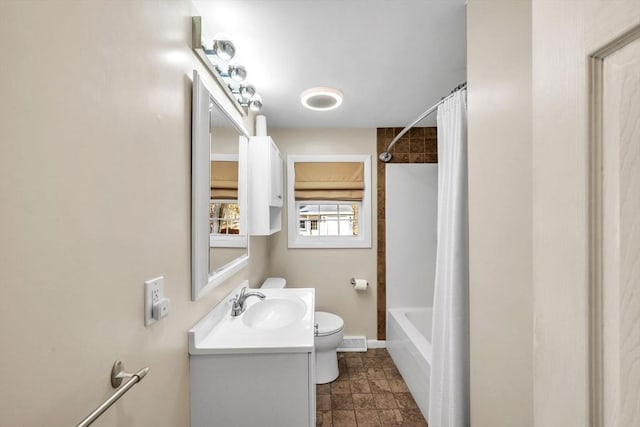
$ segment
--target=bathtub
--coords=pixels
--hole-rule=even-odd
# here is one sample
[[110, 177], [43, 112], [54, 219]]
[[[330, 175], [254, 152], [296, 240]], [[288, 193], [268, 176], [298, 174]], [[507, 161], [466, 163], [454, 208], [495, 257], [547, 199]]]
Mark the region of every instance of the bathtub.
[[413, 397], [428, 423], [429, 388], [432, 354], [431, 334], [432, 330], [432, 308], [401, 308], [399, 309], [389, 309], [387, 316], [387, 338], [386, 342], [388, 351], [406, 383]]

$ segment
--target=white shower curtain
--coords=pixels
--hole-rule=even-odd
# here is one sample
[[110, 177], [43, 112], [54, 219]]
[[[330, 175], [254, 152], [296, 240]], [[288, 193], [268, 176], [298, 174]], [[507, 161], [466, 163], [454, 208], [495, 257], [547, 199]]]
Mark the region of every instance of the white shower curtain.
[[438, 109], [437, 116], [438, 162], [438, 196], [437, 243], [433, 320], [433, 349], [429, 401], [429, 427], [466, 427], [470, 426], [469, 391], [469, 325], [468, 302], [468, 222], [467, 181], [467, 153], [466, 90], [460, 90], [444, 101]]

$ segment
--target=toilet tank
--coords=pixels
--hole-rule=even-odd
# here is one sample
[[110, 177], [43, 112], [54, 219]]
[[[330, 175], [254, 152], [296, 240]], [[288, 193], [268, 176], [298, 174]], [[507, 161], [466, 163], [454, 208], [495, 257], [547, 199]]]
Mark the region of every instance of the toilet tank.
[[274, 277], [270, 277], [265, 280], [261, 286], [262, 289], [278, 289], [285, 288], [286, 286], [286, 280], [283, 278]]

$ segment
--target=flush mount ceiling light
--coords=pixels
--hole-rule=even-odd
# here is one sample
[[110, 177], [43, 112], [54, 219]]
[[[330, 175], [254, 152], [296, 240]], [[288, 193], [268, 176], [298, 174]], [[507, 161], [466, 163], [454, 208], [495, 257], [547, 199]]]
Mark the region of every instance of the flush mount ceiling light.
[[321, 111], [326, 111], [334, 109], [338, 107], [342, 104], [343, 95], [341, 91], [333, 88], [323, 87], [316, 87], [304, 91], [301, 95], [300, 99], [303, 106], [312, 110]]

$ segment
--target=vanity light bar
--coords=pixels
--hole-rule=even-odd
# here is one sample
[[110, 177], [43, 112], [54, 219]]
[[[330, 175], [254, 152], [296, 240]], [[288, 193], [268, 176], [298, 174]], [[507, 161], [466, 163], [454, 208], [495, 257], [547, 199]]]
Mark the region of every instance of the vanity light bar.
[[230, 63], [236, 53], [236, 47], [227, 35], [219, 35], [208, 44], [206, 40], [202, 40], [202, 18], [195, 15], [192, 19], [192, 48], [214, 76], [230, 98], [234, 101], [237, 109], [245, 116], [249, 110], [256, 112], [262, 108], [262, 99], [253, 86], [246, 82], [247, 70], [243, 65]]
[[244, 82], [247, 76], [247, 72], [246, 67], [229, 63], [235, 55], [236, 50], [231, 40], [223, 39], [214, 39], [212, 42], [212, 49], [202, 48], [211, 61], [216, 64], [215, 69], [219, 76], [235, 96], [236, 100], [240, 105], [253, 111], [259, 111], [262, 106], [261, 99], [253, 86]]

